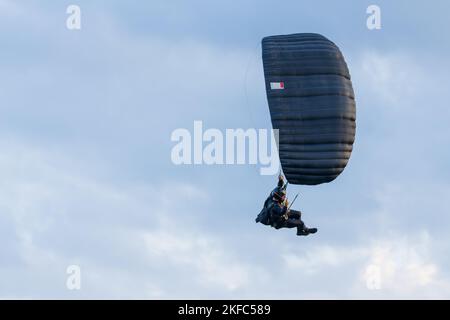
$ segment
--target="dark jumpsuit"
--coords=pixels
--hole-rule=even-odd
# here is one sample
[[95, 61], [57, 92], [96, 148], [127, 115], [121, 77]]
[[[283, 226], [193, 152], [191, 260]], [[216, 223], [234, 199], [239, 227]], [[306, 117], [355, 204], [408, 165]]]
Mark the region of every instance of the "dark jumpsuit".
[[268, 199], [267, 204], [267, 210], [269, 210], [270, 219], [271, 221], [271, 225], [277, 229], [284, 228], [296, 228], [300, 231], [305, 231], [305, 225], [301, 219], [301, 211], [291, 210], [290, 209], [287, 220], [285, 217], [285, 214], [287, 210], [287, 207], [280, 204], [272, 199]]

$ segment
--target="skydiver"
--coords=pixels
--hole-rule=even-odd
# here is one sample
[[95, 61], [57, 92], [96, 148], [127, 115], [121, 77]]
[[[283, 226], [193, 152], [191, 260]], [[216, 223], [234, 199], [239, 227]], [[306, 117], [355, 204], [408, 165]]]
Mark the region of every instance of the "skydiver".
[[256, 222], [260, 222], [267, 225], [270, 225], [276, 229], [285, 228], [292, 228], [297, 227], [297, 236], [304, 236], [316, 233], [318, 228], [307, 228], [301, 218], [301, 212], [296, 210], [289, 209], [289, 204], [286, 195], [287, 184], [285, 184], [283, 176], [280, 173], [277, 187], [274, 189], [264, 203], [264, 206], [261, 212], [255, 220]]

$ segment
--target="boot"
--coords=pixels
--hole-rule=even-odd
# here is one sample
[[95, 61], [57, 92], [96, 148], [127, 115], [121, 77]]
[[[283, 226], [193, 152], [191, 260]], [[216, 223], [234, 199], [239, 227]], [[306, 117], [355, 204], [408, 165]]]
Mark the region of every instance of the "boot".
[[298, 229], [297, 231], [297, 235], [300, 236], [306, 236], [310, 234], [313, 234], [317, 232], [317, 228], [309, 228], [305, 227], [302, 229]]

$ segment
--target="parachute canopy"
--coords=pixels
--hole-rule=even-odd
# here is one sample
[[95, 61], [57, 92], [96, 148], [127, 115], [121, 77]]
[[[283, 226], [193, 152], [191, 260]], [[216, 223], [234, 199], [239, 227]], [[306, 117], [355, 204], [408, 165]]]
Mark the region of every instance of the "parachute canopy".
[[267, 96], [273, 128], [279, 130], [279, 153], [282, 169], [288, 181], [292, 184], [315, 185], [332, 181], [343, 171], [350, 157], [355, 136], [356, 109], [353, 90], [349, 72], [343, 56], [337, 46], [322, 35], [309, 33], [271, 36], [262, 39], [262, 54]]

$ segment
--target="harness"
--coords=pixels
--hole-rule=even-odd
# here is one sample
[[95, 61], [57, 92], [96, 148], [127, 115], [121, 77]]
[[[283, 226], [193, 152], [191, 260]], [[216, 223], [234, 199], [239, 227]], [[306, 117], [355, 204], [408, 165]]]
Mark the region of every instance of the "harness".
[[266, 209], [269, 210], [270, 224], [273, 227], [277, 229], [281, 228], [284, 223], [288, 218], [288, 216], [287, 212], [281, 215], [274, 215], [273, 212], [273, 207], [275, 206], [279, 206], [282, 211], [282, 207], [283, 208], [279, 203], [275, 202], [272, 202], [270, 206]]

